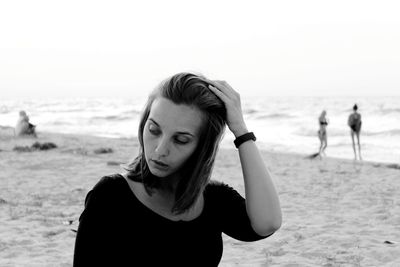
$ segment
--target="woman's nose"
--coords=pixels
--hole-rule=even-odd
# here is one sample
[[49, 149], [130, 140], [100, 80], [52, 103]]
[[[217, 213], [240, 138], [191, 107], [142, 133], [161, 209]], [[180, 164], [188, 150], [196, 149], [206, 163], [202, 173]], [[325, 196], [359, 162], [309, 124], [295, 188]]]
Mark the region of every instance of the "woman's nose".
[[160, 138], [156, 148], [155, 151], [158, 155], [158, 156], [162, 157], [163, 156], [167, 156], [169, 153], [169, 144], [166, 138]]

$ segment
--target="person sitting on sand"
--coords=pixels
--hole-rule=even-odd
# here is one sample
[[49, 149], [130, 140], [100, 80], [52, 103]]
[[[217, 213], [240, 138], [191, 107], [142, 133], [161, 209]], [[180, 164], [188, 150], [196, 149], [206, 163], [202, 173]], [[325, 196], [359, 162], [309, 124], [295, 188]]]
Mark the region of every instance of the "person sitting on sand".
[[354, 153], [355, 160], [357, 160], [356, 148], [355, 144], [354, 135], [356, 135], [357, 139], [358, 149], [359, 155], [359, 159], [362, 160], [361, 153], [360, 138], [361, 124], [362, 126], [361, 115], [362, 114], [358, 113], [358, 107], [356, 103], [353, 107], [353, 113], [349, 115], [348, 122], [348, 126], [350, 127], [351, 131], [352, 144]]
[[[88, 193], [85, 200], [85, 207], [80, 217], [75, 244], [73, 266], [218, 266], [223, 252], [222, 232], [240, 241], [255, 241], [268, 237], [280, 228], [282, 219], [281, 210], [278, 197], [269, 173], [255, 142], [255, 135], [247, 129], [242, 113], [239, 94], [225, 81], [209, 80], [202, 76], [189, 73], [179, 73], [163, 81], [150, 95], [140, 120], [138, 133], [139, 147], [138, 156], [124, 167], [127, 172], [105, 176]], [[210, 180], [218, 148], [225, 128], [226, 124], [236, 138], [234, 144], [238, 149], [243, 175], [246, 199], [242, 197], [236, 190], [224, 183]]]
[[29, 118], [25, 111], [21, 110], [19, 113], [19, 117], [15, 128], [15, 135], [18, 136], [25, 136], [30, 135], [36, 137], [36, 129], [35, 131], [36, 126], [31, 123], [30, 124]]
[[319, 124], [319, 128], [318, 135], [320, 141], [320, 145], [319, 154], [320, 156], [324, 155], [325, 157], [325, 150], [327, 147], [327, 129], [328, 121], [326, 117], [326, 113], [327, 114], [325, 110], [323, 110], [318, 120]]

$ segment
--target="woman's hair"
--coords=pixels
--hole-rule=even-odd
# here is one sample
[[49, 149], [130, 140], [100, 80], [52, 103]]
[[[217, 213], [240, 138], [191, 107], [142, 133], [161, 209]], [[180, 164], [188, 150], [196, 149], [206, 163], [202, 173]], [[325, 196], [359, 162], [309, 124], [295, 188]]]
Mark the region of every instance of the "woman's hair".
[[353, 109], [354, 110], [356, 110], [354, 111], [358, 110], [358, 108], [357, 104], [354, 104]]
[[158, 177], [152, 175], [146, 162], [144, 152], [143, 133], [145, 125], [151, 110], [152, 105], [155, 99], [159, 97], [165, 98], [176, 104], [183, 104], [197, 108], [203, 113], [203, 123], [197, 147], [190, 157], [179, 171], [180, 179], [176, 188], [175, 197], [175, 204], [171, 210], [177, 214], [183, 213], [192, 206], [209, 181], [219, 144], [226, 125], [226, 109], [224, 103], [207, 87], [209, 85], [204, 77], [190, 73], [179, 73], [164, 80], [150, 95], [146, 104], [140, 120], [138, 132], [139, 146], [139, 153], [137, 157], [124, 168], [128, 171], [127, 177], [132, 180], [142, 182], [148, 194], [152, 194], [152, 189], [157, 189], [160, 185]]

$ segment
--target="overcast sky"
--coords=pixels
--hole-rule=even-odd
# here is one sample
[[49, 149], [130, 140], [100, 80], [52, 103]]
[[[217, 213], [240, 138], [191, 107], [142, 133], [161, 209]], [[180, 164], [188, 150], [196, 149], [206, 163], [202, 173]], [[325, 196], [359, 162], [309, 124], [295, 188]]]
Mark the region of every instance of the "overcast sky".
[[333, 1], [233, 1], [204, 0], [200, 1], [101, 1], [14, 0], [0, 2], [0, 88], [2, 97], [9, 98], [44, 96], [53, 97], [77, 97], [132, 96], [149, 91], [161, 80], [172, 74], [182, 71], [193, 71], [200, 72], [213, 79], [225, 79], [242, 94], [290, 95], [400, 95], [400, 1], [337, 0]]

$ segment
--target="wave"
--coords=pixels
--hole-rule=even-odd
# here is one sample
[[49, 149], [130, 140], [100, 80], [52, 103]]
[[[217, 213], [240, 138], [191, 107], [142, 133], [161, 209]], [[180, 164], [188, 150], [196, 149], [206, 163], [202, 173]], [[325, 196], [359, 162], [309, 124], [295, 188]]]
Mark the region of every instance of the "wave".
[[[400, 129], [394, 129], [392, 130], [375, 132], [371, 131], [361, 131], [361, 136], [400, 136]], [[305, 137], [316, 136], [318, 135], [318, 130], [305, 129], [303, 128], [294, 132], [296, 135]], [[349, 135], [349, 131], [335, 130], [331, 130], [327, 130], [328, 135], [328, 139], [331, 135], [331, 137], [338, 137], [347, 136]]]
[[368, 136], [385, 135], [396, 136], [400, 136], [400, 129], [394, 129], [390, 130], [384, 131], [380, 131], [374, 132], [370, 131], [360, 132], [364, 135]]
[[116, 115], [110, 115], [94, 116], [89, 119], [92, 121], [99, 121], [97, 120], [106, 121], [122, 121], [131, 120], [138, 116], [140, 113], [138, 110], [130, 109], [129, 110], [123, 111]]
[[45, 123], [48, 125], [57, 126], [75, 125], [77, 124], [74, 122], [70, 122], [63, 120], [56, 120], [58, 121], [53, 121]]
[[12, 111], [9, 107], [5, 106], [0, 106], [0, 114], [7, 114], [11, 112]]
[[[317, 137], [319, 129], [317, 128], [311, 128], [301, 127], [294, 132], [295, 135], [306, 137]], [[328, 138], [331, 137], [338, 137], [347, 136], [349, 135], [349, 131], [344, 130], [332, 129], [327, 129]]]
[[255, 109], [249, 108], [246, 109], [246, 107], [243, 112], [245, 113], [243, 114], [253, 114], [259, 112]]
[[128, 115], [130, 116], [126, 115], [115, 115], [99, 116], [95, 116], [91, 118], [90, 117], [90, 121], [97, 121], [101, 120], [106, 121], [122, 121], [131, 120], [135, 117], [131, 115], [133, 114]]
[[309, 129], [301, 128], [294, 132], [295, 135], [306, 137], [311, 137], [311, 136], [313, 137], [318, 136], [318, 130], [314, 129]]
[[269, 114], [260, 115], [256, 116], [256, 119], [283, 119], [293, 118], [297, 117], [289, 114], [281, 113], [271, 113]]
[[387, 115], [393, 113], [400, 113], [400, 108], [381, 108], [379, 112], [384, 115]]
[[47, 112], [62, 113], [73, 113], [86, 112], [89, 110], [86, 108], [71, 108], [67, 107], [61, 108], [60, 107], [48, 108], [46, 107], [45, 111]]

